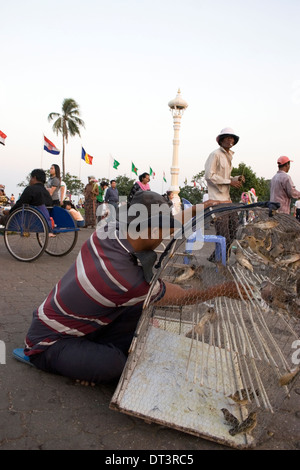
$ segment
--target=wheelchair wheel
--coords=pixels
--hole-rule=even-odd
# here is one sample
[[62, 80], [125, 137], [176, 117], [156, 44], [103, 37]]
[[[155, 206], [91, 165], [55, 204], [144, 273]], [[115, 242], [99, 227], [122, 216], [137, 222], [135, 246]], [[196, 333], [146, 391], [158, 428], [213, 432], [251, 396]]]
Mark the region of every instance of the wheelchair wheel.
[[23, 207], [14, 211], [9, 217], [6, 224], [4, 234], [4, 239], [6, 247], [10, 254], [15, 258], [20, 261], [28, 262], [33, 261], [40, 257], [47, 247], [48, 239], [48, 226], [46, 221], [42, 215], [36, 209], [29, 207]]
[[54, 237], [49, 236], [47, 246], [45, 250], [46, 253], [52, 256], [56, 256], [58, 257], [66, 255], [72, 251], [77, 242], [78, 236], [78, 231], [73, 230], [59, 231], [54, 231]]

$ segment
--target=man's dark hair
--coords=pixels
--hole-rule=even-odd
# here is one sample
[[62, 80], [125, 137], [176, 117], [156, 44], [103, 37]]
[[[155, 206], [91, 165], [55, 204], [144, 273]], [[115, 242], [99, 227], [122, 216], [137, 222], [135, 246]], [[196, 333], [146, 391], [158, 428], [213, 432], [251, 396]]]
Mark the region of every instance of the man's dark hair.
[[280, 170], [287, 165], [291, 163], [289, 162], [291, 161], [287, 162], [286, 163], [282, 165], [278, 165], [278, 169]]
[[113, 180], [110, 181], [110, 184], [112, 184], [112, 182], [116, 182], [117, 181], [113, 179]]
[[143, 174], [139, 175], [139, 181], [142, 182], [142, 181], [146, 176], [150, 176], [149, 173], [145, 172]]
[[37, 180], [43, 184], [45, 184], [46, 180], [46, 175], [44, 170], [42, 169], [33, 169], [31, 173], [31, 177], [35, 177]]

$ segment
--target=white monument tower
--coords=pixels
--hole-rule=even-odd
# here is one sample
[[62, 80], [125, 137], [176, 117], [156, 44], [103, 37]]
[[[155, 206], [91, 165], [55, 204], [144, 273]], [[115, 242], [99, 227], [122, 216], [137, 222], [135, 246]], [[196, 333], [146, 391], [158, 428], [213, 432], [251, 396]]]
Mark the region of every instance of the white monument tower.
[[188, 107], [188, 103], [184, 101], [181, 95], [180, 89], [178, 89], [177, 96], [167, 104], [172, 112], [173, 120], [174, 135], [173, 144], [173, 153], [172, 166], [170, 170], [171, 174], [171, 187], [168, 189], [174, 192], [174, 196], [173, 202], [177, 211], [180, 209], [180, 199], [178, 195], [179, 191], [178, 179], [179, 171], [178, 151], [179, 149], [179, 133], [181, 121], [181, 118], [185, 109]]

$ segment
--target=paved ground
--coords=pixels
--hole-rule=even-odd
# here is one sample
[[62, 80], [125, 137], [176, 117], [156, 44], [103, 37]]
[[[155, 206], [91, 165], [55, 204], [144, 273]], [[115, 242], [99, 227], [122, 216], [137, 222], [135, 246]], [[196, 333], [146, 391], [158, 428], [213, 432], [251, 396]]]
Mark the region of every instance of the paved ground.
[[[142, 420], [109, 409], [109, 403], [114, 391], [114, 386], [83, 387], [66, 378], [44, 373], [32, 367], [26, 366], [12, 358], [12, 350], [23, 345], [23, 341], [30, 322], [33, 309], [40, 304], [58, 279], [62, 276], [75, 258], [82, 243], [92, 232], [88, 229], [82, 229], [79, 234], [79, 241], [71, 254], [61, 258], [52, 257], [45, 254], [33, 263], [23, 263], [14, 259], [6, 250], [2, 235], [0, 239], [1, 281], [0, 312], [0, 340], [6, 344], [6, 364], [0, 364], [0, 450], [51, 450], [55, 449], [74, 450], [96, 450], [117, 451], [152, 450], [161, 452], [178, 451], [189, 453], [200, 450], [222, 450], [227, 448], [216, 443], [155, 424], [149, 424]], [[272, 449], [293, 450], [300, 449], [300, 389], [298, 384], [270, 426], [269, 433], [264, 442], [259, 445], [257, 449]]]

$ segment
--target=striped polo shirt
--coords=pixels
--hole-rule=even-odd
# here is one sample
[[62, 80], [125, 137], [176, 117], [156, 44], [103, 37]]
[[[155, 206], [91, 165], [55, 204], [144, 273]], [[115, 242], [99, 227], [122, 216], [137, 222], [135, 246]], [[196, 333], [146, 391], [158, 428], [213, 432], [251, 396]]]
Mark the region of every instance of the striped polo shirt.
[[[120, 239], [118, 229], [113, 224], [97, 229], [83, 245], [75, 261], [62, 279], [58, 282], [44, 301], [33, 313], [33, 319], [25, 340], [25, 354], [29, 356], [40, 353], [60, 339], [68, 337], [82, 337], [95, 331], [114, 321], [128, 307], [143, 303], [147, 295], [150, 286], [145, 280], [142, 267], [136, 261], [131, 244], [125, 239]], [[165, 289], [164, 283], [160, 280], [154, 285], [152, 300], [158, 300], [164, 295]]]

